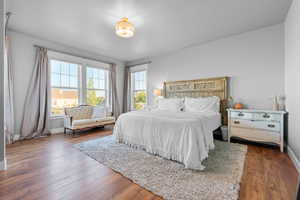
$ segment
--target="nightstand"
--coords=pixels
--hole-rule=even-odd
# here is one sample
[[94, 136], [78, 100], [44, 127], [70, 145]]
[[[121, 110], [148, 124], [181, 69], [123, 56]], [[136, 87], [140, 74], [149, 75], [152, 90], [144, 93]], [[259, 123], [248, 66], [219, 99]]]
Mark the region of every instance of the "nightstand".
[[287, 113], [283, 111], [252, 110], [248, 109], [250, 110], [245, 109], [241, 110], [233, 109], [228, 109], [228, 143], [231, 137], [236, 137], [252, 141], [269, 143], [273, 143], [279, 145], [282, 153], [284, 149], [284, 115]]

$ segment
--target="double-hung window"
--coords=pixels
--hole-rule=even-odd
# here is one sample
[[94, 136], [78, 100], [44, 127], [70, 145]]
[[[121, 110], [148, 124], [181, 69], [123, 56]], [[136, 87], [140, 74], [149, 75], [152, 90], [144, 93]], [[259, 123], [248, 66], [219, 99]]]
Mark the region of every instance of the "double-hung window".
[[50, 60], [51, 70], [51, 113], [54, 115], [58, 115], [63, 114], [64, 107], [68, 107], [77, 106], [79, 103], [80, 90], [79, 83], [79, 78], [78, 74], [80, 66], [78, 64], [67, 62], [56, 60]]
[[90, 67], [86, 67], [86, 84], [87, 92], [86, 90], [87, 96], [87, 104], [96, 106], [97, 105], [107, 105], [108, 95], [108, 71], [102, 69]]
[[61, 54], [55, 52], [51, 52], [49, 56], [50, 72], [51, 92], [50, 97], [51, 95], [51, 116], [60, 116], [64, 114], [64, 108], [76, 106], [81, 105], [94, 105], [92, 106], [102, 105], [110, 108], [109, 87], [109, 83], [108, 79], [109, 71], [109, 65], [107, 64], [67, 55]]
[[134, 110], [140, 110], [144, 108], [146, 106], [147, 102], [147, 72], [145, 68], [141, 69], [143, 70], [134, 71], [134, 69], [131, 73], [131, 109]]

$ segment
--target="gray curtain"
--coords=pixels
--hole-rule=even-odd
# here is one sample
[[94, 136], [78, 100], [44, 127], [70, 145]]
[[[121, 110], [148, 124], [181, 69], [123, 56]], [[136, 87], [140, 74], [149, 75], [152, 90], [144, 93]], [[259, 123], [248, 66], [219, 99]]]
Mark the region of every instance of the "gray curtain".
[[110, 87], [110, 92], [111, 100], [112, 112], [115, 117], [116, 117], [117, 119], [120, 114], [120, 106], [117, 93], [116, 78], [116, 64], [111, 64], [110, 69], [109, 77]]
[[131, 99], [130, 101], [131, 96], [130, 91], [131, 93], [130, 71], [130, 67], [128, 66], [125, 67], [124, 78], [124, 82], [123, 99], [123, 113], [125, 113], [129, 111], [130, 111], [131, 105]]
[[4, 128], [6, 139], [6, 143], [9, 144], [13, 142], [18, 139], [19, 139], [19, 135], [15, 135], [14, 126], [14, 109], [13, 88], [13, 71], [11, 63], [11, 54], [10, 43], [10, 39], [6, 33], [5, 42], [5, 51], [4, 55], [5, 57], [4, 78]]
[[39, 47], [36, 47], [36, 54], [35, 63], [32, 75], [30, 84], [28, 89], [24, 107], [23, 119], [21, 127], [21, 139], [27, 139], [40, 136], [45, 135], [49, 133], [48, 128], [48, 124], [49, 120], [48, 109], [49, 108], [48, 103], [49, 99], [48, 97], [49, 91], [48, 87], [49, 71], [48, 62], [47, 49]]

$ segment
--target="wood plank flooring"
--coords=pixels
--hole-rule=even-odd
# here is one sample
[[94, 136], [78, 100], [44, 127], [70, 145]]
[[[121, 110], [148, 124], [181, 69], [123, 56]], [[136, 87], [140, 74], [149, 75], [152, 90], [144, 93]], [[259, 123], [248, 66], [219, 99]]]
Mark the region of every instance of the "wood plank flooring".
[[[7, 149], [8, 170], [0, 172], [0, 200], [57, 200], [55, 199], [72, 200], [103, 200], [109, 199], [122, 200], [157, 200], [161, 198], [135, 184], [126, 178], [106, 167], [72, 147], [73, 144], [105, 136], [112, 134], [110, 129], [99, 129], [84, 133], [76, 137], [66, 136], [62, 134], [36, 139], [19, 142], [9, 146]], [[241, 200], [294, 200], [296, 195], [296, 186], [299, 175], [288, 156], [277, 149], [267, 148], [254, 145], [249, 145], [241, 184], [240, 197]]]

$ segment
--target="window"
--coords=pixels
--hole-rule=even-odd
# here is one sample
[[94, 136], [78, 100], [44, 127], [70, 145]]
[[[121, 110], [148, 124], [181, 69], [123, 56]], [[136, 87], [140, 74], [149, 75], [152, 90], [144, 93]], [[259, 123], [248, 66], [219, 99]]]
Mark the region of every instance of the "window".
[[59, 116], [64, 114], [64, 107], [71, 107], [81, 105], [104, 105], [108, 107], [110, 106], [108, 75], [109, 75], [108, 69], [109, 65], [108, 64], [92, 61], [71, 56], [67, 56], [65, 57], [57, 53], [52, 53], [49, 57], [50, 62], [51, 74], [50, 81], [51, 79], [51, 116]]
[[88, 67], [86, 69], [86, 75], [87, 95], [87, 104], [92, 105], [98, 105], [105, 104], [107, 95], [108, 88], [107, 87], [107, 79], [108, 75], [106, 74], [109, 73], [105, 70], [100, 69], [96, 68]]
[[65, 62], [56, 60], [50, 60], [51, 68], [51, 97], [52, 95], [51, 104], [51, 114], [58, 115], [63, 114], [64, 107], [70, 107], [78, 105], [79, 101], [79, 95], [78, 76], [79, 64], [69, 63]]
[[131, 77], [132, 93], [131, 91], [132, 97], [132, 103], [131, 103], [133, 111], [134, 110], [140, 110], [144, 108], [147, 102], [146, 80], [146, 70], [141, 71], [131, 72]]

